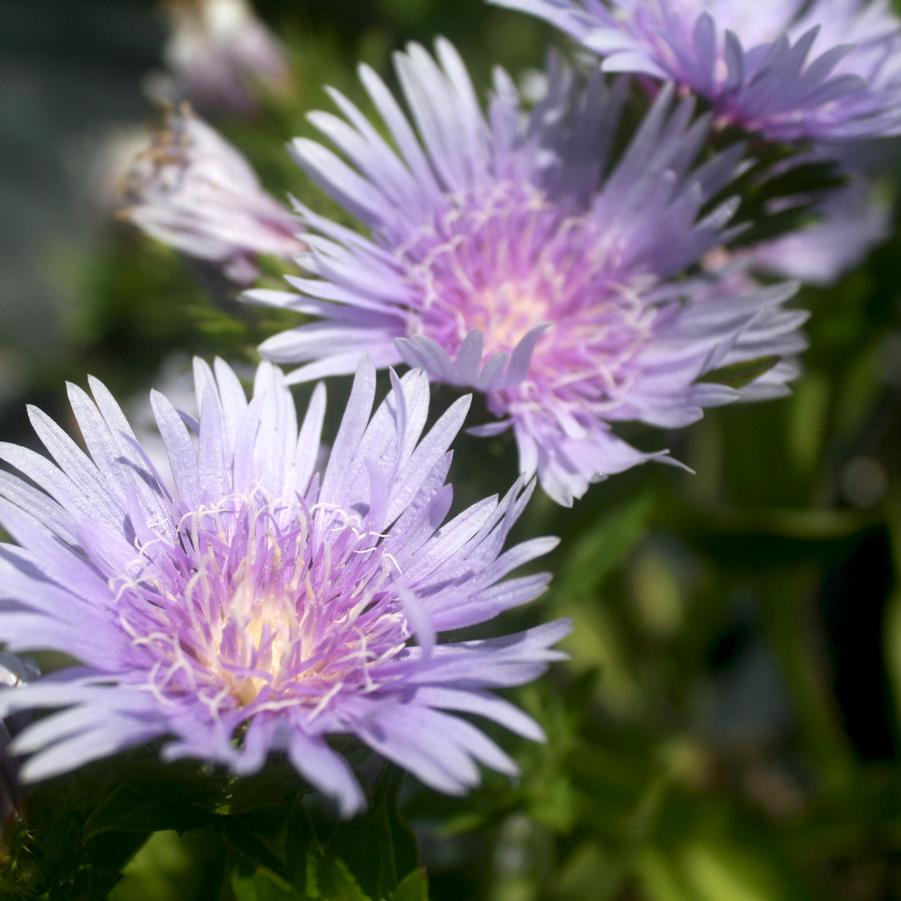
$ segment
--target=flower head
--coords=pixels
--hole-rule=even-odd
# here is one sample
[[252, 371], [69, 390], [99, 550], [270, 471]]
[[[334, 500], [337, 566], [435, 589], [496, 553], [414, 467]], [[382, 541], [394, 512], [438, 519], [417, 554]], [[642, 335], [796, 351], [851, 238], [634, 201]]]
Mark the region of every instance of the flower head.
[[610, 72], [628, 72], [676, 82], [709, 100], [723, 123], [735, 124], [778, 141], [815, 140], [830, 141], [901, 134], [901, 23], [886, 0], [767, 0], [597, 0], [489, 0], [494, 4], [527, 12], [553, 23], [589, 50], [603, 57], [603, 68]]
[[[526, 116], [508, 75], [498, 71], [488, 115], [484, 117], [463, 64], [448, 43], [437, 45], [437, 63], [418, 45], [397, 58], [397, 70], [419, 136], [378, 76], [363, 67], [362, 79], [397, 147], [393, 150], [345, 97], [332, 93], [345, 118], [317, 112], [310, 118], [353, 165], [314, 141], [295, 141], [295, 156], [314, 179], [370, 229], [366, 237], [300, 207], [307, 228], [309, 252], [298, 260], [312, 277], [287, 279], [299, 292], [250, 291], [248, 299], [285, 306], [322, 319], [269, 339], [261, 350], [276, 362], [307, 362], [291, 378], [298, 380], [351, 371], [364, 350], [383, 365], [405, 360], [426, 370], [433, 379], [482, 391], [498, 421], [481, 430], [486, 435], [512, 427], [519, 447], [521, 471], [529, 478], [536, 470], [547, 493], [564, 505], [585, 493], [590, 482], [659, 455], [641, 453], [613, 435], [610, 423], [628, 419], [679, 427], [700, 418], [702, 407], [738, 399], [742, 392], [699, 380], [736, 354], [766, 354], [770, 327], [786, 323], [782, 308], [791, 288], [734, 292], [733, 285], [680, 277], [709, 251], [735, 233], [728, 225], [735, 203], [713, 201], [742, 166], [740, 145], [694, 166], [707, 132], [708, 120], [692, 121], [692, 101], [674, 104], [665, 90], [617, 163], [610, 159], [625, 84], [607, 87], [597, 73], [583, 88], [570, 72], [552, 59], [546, 97]], [[798, 314], [790, 314], [797, 342]]]
[[137, 158], [125, 181], [123, 194], [128, 205], [120, 215], [153, 237], [189, 256], [219, 265], [228, 278], [241, 285], [251, 284], [259, 273], [254, 261], [257, 255], [273, 255], [289, 260], [303, 248], [297, 236], [299, 221], [262, 188], [254, 171], [238, 151], [186, 107], [168, 113], [166, 126], [155, 134], [152, 146]]
[[232, 369], [196, 363], [198, 418], [176, 410], [163, 395], [151, 395], [171, 474], [156, 471], [107, 388], [92, 379], [92, 396], [73, 386], [69, 395], [87, 453], [37, 409], [30, 417], [52, 460], [14, 445], [0, 445], [0, 457], [31, 481], [0, 472], [0, 522], [19, 544], [0, 548], [0, 639], [13, 647], [63, 651], [83, 664], [0, 696], [0, 715], [31, 708], [66, 708], [25, 730], [14, 743], [17, 753], [32, 755], [22, 771], [26, 779], [44, 778], [148, 740], [165, 739], [164, 758], [195, 758], [224, 764], [238, 774], [259, 769], [270, 750], [284, 750], [301, 774], [351, 812], [362, 804], [362, 793], [347, 763], [325, 743], [330, 734], [349, 734], [443, 792], [460, 793], [478, 781], [477, 761], [509, 774], [516, 770], [508, 755], [458, 713], [482, 715], [532, 739], [542, 737], [537, 724], [490, 690], [530, 682], [561, 654], [551, 648], [569, 629], [560, 621], [522, 633], [478, 641], [442, 640], [442, 634], [486, 621], [543, 593], [547, 574], [504, 579], [513, 570], [553, 548], [553, 539], [534, 539], [502, 552], [507, 535], [531, 494], [519, 481], [503, 499], [487, 498], [444, 523], [452, 502], [449, 446], [465, 418], [469, 399], [458, 400], [423, 437], [428, 408], [428, 382], [420, 372], [392, 378], [393, 390], [372, 416], [376, 371], [363, 361], [330, 453], [319, 445], [326, 400], [323, 386], [316, 388], [299, 428], [292, 397], [276, 367], [262, 365], [249, 403]]
[[254, 113], [259, 105], [259, 89], [282, 92], [290, 83], [290, 69], [282, 46], [245, 0], [172, 0], [167, 4], [173, 31], [165, 49], [166, 62], [175, 79], [174, 90], [178, 99], [187, 99], [203, 110], [221, 110], [241, 114]]

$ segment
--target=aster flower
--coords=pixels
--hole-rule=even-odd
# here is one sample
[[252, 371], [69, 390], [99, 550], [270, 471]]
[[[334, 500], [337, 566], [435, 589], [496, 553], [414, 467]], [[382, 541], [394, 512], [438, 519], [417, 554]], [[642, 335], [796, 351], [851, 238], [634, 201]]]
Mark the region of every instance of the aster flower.
[[29, 415], [51, 459], [14, 445], [0, 445], [0, 457], [29, 480], [0, 472], [0, 523], [17, 542], [0, 550], [0, 638], [13, 649], [38, 648], [64, 652], [82, 663], [0, 696], [0, 716], [30, 708], [65, 708], [27, 728], [14, 743], [16, 753], [29, 755], [22, 777], [38, 780], [150, 740], [162, 739], [164, 759], [194, 758], [223, 764], [238, 774], [259, 770], [271, 750], [284, 750], [299, 772], [350, 814], [363, 804], [362, 792], [348, 765], [325, 741], [333, 733], [352, 736], [440, 791], [459, 794], [479, 781], [478, 762], [513, 775], [513, 760], [459, 713], [485, 717], [534, 740], [543, 737], [537, 724], [491, 690], [530, 682], [561, 654], [551, 648], [570, 628], [562, 621], [500, 638], [445, 641], [442, 634], [484, 622], [543, 593], [547, 574], [505, 578], [510, 572], [553, 548], [554, 539], [534, 539], [501, 551], [531, 492], [519, 482], [502, 498], [489, 497], [444, 523], [452, 502], [449, 446], [466, 416], [469, 399], [458, 399], [423, 437], [429, 398], [427, 379], [417, 371], [392, 380], [392, 391], [372, 416], [376, 370], [363, 360], [331, 452], [320, 447], [326, 392], [317, 386], [299, 428], [293, 400], [276, 367], [261, 365], [249, 403], [231, 368], [196, 363], [197, 418], [176, 410], [162, 394], [151, 398], [172, 474], [159, 473], [146, 456], [119, 407], [104, 385], [91, 379], [92, 395], [70, 386], [70, 399], [87, 453], [38, 409]]
[[488, 0], [494, 4], [526, 12], [550, 22], [602, 59], [607, 72], [627, 72], [676, 82], [709, 100], [723, 123], [735, 124], [778, 141], [817, 140], [830, 141], [901, 134], [901, 23], [886, 0], [768, 0], [609, 0]]
[[230, 280], [246, 287], [260, 274], [254, 262], [257, 255], [272, 255], [289, 260], [303, 248], [297, 237], [299, 221], [262, 188], [247, 160], [214, 130], [184, 106], [167, 114], [166, 126], [155, 135], [151, 148], [138, 156], [124, 183], [123, 194], [128, 206], [119, 214], [149, 235], [190, 257], [217, 264]]
[[170, 0], [167, 5], [173, 32], [165, 48], [165, 58], [174, 81], [169, 99], [187, 99], [203, 111], [218, 110], [247, 115], [258, 110], [260, 90], [278, 93], [287, 89], [291, 79], [290, 69], [282, 46], [245, 0]]
[[890, 233], [890, 208], [876, 197], [874, 186], [866, 177], [851, 176], [846, 186], [828, 195], [817, 204], [813, 211], [817, 218], [811, 224], [771, 241], [760, 244], [749, 251], [748, 255], [756, 269], [777, 276], [794, 278], [812, 285], [829, 286], [860, 264], [873, 249], [886, 240]]
[[298, 292], [250, 291], [245, 297], [320, 318], [268, 340], [260, 350], [274, 361], [306, 363], [289, 378], [296, 381], [352, 371], [363, 351], [385, 366], [405, 359], [438, 381], [482, 390], [497, 421], [479, 430], [484, 436], [513, 428], [525, 477], [537, 472], [546, 493], [564, 505], [583, 495], [590, 482], [663, 454], [643, 454], [615, 436], [610, 423], [629, 419], [672, 428], [698, 420], [704, 407], [742, 398], [743, 391], [700, 381], [730, 360], [769, 355], [768, 339], [778, 346], [789, 322], [796, 340], [802, 316], [782, 310], [791, 286], [735, 292], [731, 283], [682, 278], [708, 251], [737, 233], [728, 224], [736, 203], [712, 204], [743, 165], [740, 145], [694, 167], [693, 162], [704, 142], [710, 120], [692, 121], [692, 100], [674, 105], [669, 89], [663, 92], [617, 164], [610, 160], [625, 84], [608, 87], [597, 72], [584, 87], [556, 58], [549, 64], [547, 96], [526, 116], [510, 77], [498, 70], [488, 115], [484, 117], [462, 62], [448, 42], [438, 42], [436, 63], [419, 45], [397, 57], [397, 70], [418, 134], [378, 76], [364, 66], [360, 76], [398, 150], [392, 149], [348, 99], [331, 92], [344, 117], [315, 112], [310, 119], [342, 152], [350, 164], [319, 143], [298, 139], [293, 154], [310, 175], [370, 230], [366, 237], [298, 206], [307, 227], [308, 252], [298, 259], [309, 277], [287, 279]]

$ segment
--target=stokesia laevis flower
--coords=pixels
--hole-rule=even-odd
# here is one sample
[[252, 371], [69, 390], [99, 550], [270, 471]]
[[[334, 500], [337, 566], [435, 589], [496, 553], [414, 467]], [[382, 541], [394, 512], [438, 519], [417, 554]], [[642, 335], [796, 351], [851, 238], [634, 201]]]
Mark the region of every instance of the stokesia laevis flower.
[[160, 474], [148, 460], [117, 403], [103, 385], [91, 379], [92, 396], [71, 386], [70, 401], [87, 449], [86, 453], [41, 411], [30, 410], [34, 427], [52, 459], [11, 444], [0, 445], [0, 457], [29, 480], [0, 472], [0, 522], [19, 545], [4, 545], [0, 559], [0, 638], [13, 649], [46, 648], [71, 655], [82, 663], [0, 696], [0, 717], [25, 708], [64, 708], [24, 730], [13, 745], [17, 753], [31, 755], [22, 770], [24, 779], [42, 779], [146, 741], [162, 739], [164, 759], [193, 758], [224, 764], [239, 775], [261, 768], [270, 750], [284, 750], [301, 774], [351, 814], [364, 800], [350, 767], [325, 741], [332, 734], [351, 735], [440, 791], [459, 794], [479, 781], [476, 761], [512, 775], [516, 766], [498, 746], [458, 713], [483, 716], [534, 740], [543, 737], [537, 724], [492, 690], [527, 683], [563, 654], [551, 648], [569, 629], [561, 620], [522, 633], [481, 640], [443, 640], [443, 633], [479, 624], [541, 595], [549, 579], [546, 573], [505, 579], [510, 572], [553, 548], [554, 539], [535, 539], [501, 550], [531, 491], [519, 482], [502, 498], [487, 498], [444, 523], [452, 502], [449, 446], [464, 421], [469, 399], [457, 400], [424, 436], [429, 396], [427, 379], [415, 370], [398, 381], [372, 416], [376, 370], [363, 360], [331, 451], [323, 456], [319, 438], [326, 404], [324, 386], [316, 387], [299, 428], [290, 392], [276, 366], [261, 365], [250, 402], [227, 365], [196, 363], [198, 418], [179, 412], [159, 393], [151, 398], [172, 474]]
[[723, 123], [736, 124], [777, 141], [826, 140], [879, 137], [901, 133], [901, 22], [885, 0], [668, 0], [488, 0], [494, 4], [527, 12], [552, 23], [602, 59], [607, 72], [627, 72], [676, 82], [709, 100]]
[[692, 121], [692, 100], [673, 105], [670, 90], [664, 91], [616, 165], [609, 160], [625, 83], [608, 88], [597, 72], [585, 86], [555, 59], [549, 64], [547, 96], [526, 116], [508, 75], [498, 70], [488, 116], [484, 117], [462, 62], [449, 43], [438, 41], [437, 62], [419, 45], [397, 57], [397, 71], [419, 136], [383, 83], [365, 66], [361, 78], [396, 145], [396, 151], [344, 96], [331, 92], [345, 118], [318, 112], [310, 118], [353, 165], [315, 141], [296, 140], [294, 154], [309, 174], [370, 229], [366, 237], [301, 207], [309, 251], [298, 259], [312, 277], [287, 279], [300, 293], [255, 290], [247, 299], [284, 306], [322, 319], [273, 337], [260, 350], [278, 363], [307, 362], [289, 378], [296, 381], [352, 371], [364, 350], [383, 366], [403, 360], [425, 369], [434, 380], [482, 390], [497, 421], [480, 430], [487, 436], [513, 426], [524, 475], [537, 473], [546, 492], [563, 505], [584, 494], [590, 482], [662, 454], [643, 454], [615, 436], [610, 423], [633, 419], [665, 427], [686, 425], [700, 418], [703, 407], [742, 398], [741, 391], [699, 381], [731, 359], [766, 356], [790, 334], [796, 344], [802, 315], [782, 309], [792, 287], [756, 288], [735, 295], [732, 284], [680, 278], [712, 248], [730, 238], [734, 200], [707, 209], [742, 166], [740, 145], [693, 167], [710, 120]]
[[128, 206], [119, 214], [154, 238], [196, 259], [216, 264], [231, 281], [246, 287], [260, 274], [255, 262], [257, 255], [272, 255], [289, 260], [303, 248], [297, 236], [301, 226], [297, 219], [261, 187], [258, 178], [244, 157], [212, 128], [185, 107], [169, 112], [165, 126], [155, 136], [151, 147], [138, 157], [125, 180], [123, 195]]
[[245, 0], [169, 0], [167, 7], [172, 27], [172, 34], [165, 48], [166, 61], [175, 81], [173, 99], [187, 99], [202, 110], [220, 110], [247, 115], [259, 109], [259, 90], [281, 93], [290, 86], [291, 74], [283, 47]]

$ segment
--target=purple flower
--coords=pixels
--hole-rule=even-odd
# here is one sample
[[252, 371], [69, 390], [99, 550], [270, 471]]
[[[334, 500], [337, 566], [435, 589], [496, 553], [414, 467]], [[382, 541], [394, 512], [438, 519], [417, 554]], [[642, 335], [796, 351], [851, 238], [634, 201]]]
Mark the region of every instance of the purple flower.
[[282, 46], [245, 0], [181, 0], [168, 5], [173, 31], [165, 49], [166, 60], [175, 82], [169, 99], [187, 99], [203, 110], [219, 110], [246, 115], [258, 111], [260, 90], [276, 93], [285, 91], [291, 83], [291, 72]]
[[258, 770], [271, 750], [284, 750], [300, 773], [352, 814], [364, 801], [350, 767], [325, 741], [332, 734], [351, 735], [440, 791], [460, 794], [480, 780], [476, 761], [511, 775], [517, 770], [509, 756], [458, 713], [483, 716], [531, 739], [542, 739], [538, 725], [492, 690], [527, 683], [563, 654], [551, 648], [570, 628], [563, 620], [517, 634], [481, 640], [442, 640], [443, 633], [479, 624], [542, 594], [548, 575], [505, 576], [554, 547], [555, 539], [535, 539], [501, 550], [532, 491], [518, 481], [502, 500], [491, 496], [444, 523], [452, 502], [449, 447], [467, 415], [469, 398], [458, 399], [423, 437], [429, 395], [426, 377], [415, 370], [398, 381], [372, 416], [376, 370], [363, 360], [331, 452], [319, 445], [326, 403], [324, 386], [316, 387], [301, 425], [279, 370], [261, 365], [249, 403], [232, 369], [195, 363], [198, 418], [178, 411], [158, 392], [150, 397], [172, 474], [160, 474], [148, 459], [116, 402], [103, 385], [91, 379], [91, 395], [70, 386], [70, 402], [87, 449], [86, 454], [46, 415], [32, 408], [30, 418], [51, 459], [12, 444], [0, 445], [0, 457], [28, 480], [0, 471], [0, 522], [18, 544], [0, 546], [0, 639], [14, 649], [46, 649], [67, 653], [82, 663], [12, 692], [0, 693], [0, 717], [25, 708], [65, 708], [25, 730], [13, 744], [17, 753], [31, 755], [23, 769], [25, 779], [42, 779], [150, 740], [165, 739], [164, 759], [193, 758], [222, 763], [238, 774]]
[[796, 231], [754, 247], [747, 255], [756, 269], [782, 277], [794, 278], [814, 285], [829, 286], [853, 269], [877, 246], [886, 240], [890, 233], [890, 206], [880, 201], [871, 182], [863, 176], [852, 176], [847, 186], [826, 196], [816, 207], [817, 221]]
[[723, 123], [736, 124], [777, 141], [838, 140], [901, 134], [901, 24], [886, 0], [704, 0], [497, 0], [489, 2], [535, 15], [557, 26], [589, 50], [603, 57], [604, 71], [625, 72], [674, 81], [709, 100]]
[[262, 188], [252, 168], [237, 150], [187, 108], [168, 114], [166, 126], [156, 134], [152, 146], [138, 157], [126, 179], [123, 193], [128, 206], [120, 214], [151, 236], [190, 257], [217, 264], [231, 280], [246, 287], [259, 275], [255, 262], [256, 255], [272, 255], [289, 260], [301, 251], [298, 220]]
[[615, 436], [610, 423], [633, 419], [665, 427], [688, 425], [701, 417], [703, 407], [742, 398], [742, 391], [699, 381], [728, 361], [770, 355], [790, 337], [797, 350], [802, 315], [783, 311], [791, 286], [735, 292], [733, 284], [680, 277], [710, 250], [736, 233], [728, 226], [735, 202], [711, 203], [742, 167], [740, 145], [695, 166], [710, 120], [692, 121], [692, 100], [673, 105], [670, 90], [664, 91], [617, 163], [609, 161], [626, 84], [607, 87], [598, 73], [584, 86], [554, 59], [549, 66], [547, 96], [526, 116], [509, 77], [499, 70], [487, 118], [482, 113], [464, 66], [449, 43], [438, 41], [436, 62], [418, 45], [397, 58], [397, 72], [419, 136], [378, 76], [364, 66], [361, 77], [398, 150], [391, 148], [348, 99], [331, 92], [344, 117], [314, 112], [312, 122], [340, 149], [351, 165], [317, 142], [297, 140], [293, 152], [309, 174], [370, 229], [367, 238], [301, 207], [309, 252], [298, 259], [310, 277], [287, 279], [300, 292], [255, 291], [247, 299], [283, 306], [321, 319], [276, 336], [260, 348], [273, 361], [307, 363], [290, 377], [296, 381], [352, 371], [363, 351], [384, 366], [404, 360], [427, 371], [433, 379], [482, 391], [498, 421], [479, 431], [486, 436], [513, 427], [524, 476], [537, 472], [546, 493], [564, 505], [583, 495], [590, 482], [663, 454], [643, 454]]

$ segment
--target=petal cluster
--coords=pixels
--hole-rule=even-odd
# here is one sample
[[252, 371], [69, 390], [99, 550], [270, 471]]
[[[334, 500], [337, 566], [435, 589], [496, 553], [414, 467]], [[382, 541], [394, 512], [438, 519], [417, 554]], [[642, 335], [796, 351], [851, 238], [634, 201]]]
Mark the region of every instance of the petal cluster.
[[193, 258], [216, 264], [234, 283], [249, 285], [257, 276], [256, 255], [272, 255], [289, 260], [303, 248], [297, 237], [299, 221], [262, 188], [254, 171], [239, 152], [187, 107], [168, 113], [165, 127], [155, 134], [152, 146], [138, 157], [127, 176], [123, 193], [128, 206], [120, 214], [151, 236]]
[[831, 141], [901, 134], [901, 25], [887, 0], [770, 0], [609, 0], [489, 0], [495, 4], [535, 15], [557, 26], [590, 51], [601, 56], [606, 72], [627, 72], [678, 83], [709, 100], [723, 123], [735, 124], [778, 141], [814, 140]]
[[307, 274], [288, 280], [296, 291], [255, 291], [247, 299], [282, 306], [319, 319], [266, 341], [261, 350], [276, 363], [305, 363], [290, 377], [297, 381], [353, 371], [363, 351], [383, 366], [405, 360], [440, 381], [483, 391], [496, 421], [480, 431], [488, 435], [513, 427], [524, 476], [537, 472], [546, 493], [564, 505], [583, 495], [591, 482], [662, 454], [645, 454], [616, 437], [610, 424], [629, 419], [668, 427], [686, 425], [701, 417], [702, 407], [741, 399], [741, 391], [701, 381], [728, 361], [777, 354], [788, 322], [796, 351], [802, 315], [783, 311], [792, 287], [734, 289], [732, 281], [683, 278], [711, 249], [734, 236], [735, 201], [718, 199], [743, 167], [741, 145], [697, 163], [710, 126], [709, 118], [693, 119], [693, 101], [674, 102], [671, 90], [664, 90], [620, 157], [612, 156], [626, 83], [607, 84], [597, 72], [585, 83], [553, 57], [549, 64], [545, 97], [527, 113], [507, 73], [497, 71], [488, 111], [484, 113], [461, 60], [448, 42], [438, 41], [435, 58], [415, 44], [395, 62], [410, 117], [374, 72], [364, 67], [360, 76], [392, 143], [342, 94], [331, 92], [341, 114], [312, 113], [311, 120], [342, 155], [313, 140], [295, 141], [294, 156], [312, 177], [367, 228], [365, 236], [299, 206], [309, 251], [298, 259]]
[[513, 760], [459, 713], [484, 716], [532, 739], [542, 738], [538, 725], [491, 690], [529, 682], [562, 655], [551, 647], [569, 630], [566, 621], [486, 640], [444, 640], [443, 633], [476, 625], [542, 594], [548, 575], [506, 576], [552, 548], [554, 539], [534, 539], [504, 550], [505, 540], [532, 492], [518, 481], [505, 497], [485, 499], [448, 520], [453, 493], [446, 479], [451, 460], [450, 444], [463, 423], [470, 401], [461, 398], [425, 433], [429, 385], [420, 371], [392, 381], [392, 391], [373, 413], [375, 369], [363, 361], [335, 441], [328, 453], [319, 444], [325, 411], [325, 389], [317, 386], [301, 423], [279, 370], [264, 363], [249, 401], [230, 367], [196, 363], [197, 416], [178, 410], [161, 394], [152, 395], [153, 411], [168, 454], [168, 472], [158, 472], [105, 386], [92, 379], [90, 394], [71, 386], [70, 401], [86, 447], [85, 452], [41, 411], [31, 410], [31, 420], [50, 457], [12, 445], [0, 445], [0, 457], [22, 475], [0, 472], [0, 521], [17, 544], [0, 546], [0, 639], [15, 649], [50, 649], [76, 657], [80, 665], [0, 696], [0, 715], [31, 708], [64, 708], [26, 729], [15, 741], [16, 752], [30, 755], [23, 776], [44, 778], [148, 740], [162, 740], [166, 759], [188, 757], [222, 763], [238, 774], [259, 769], [270, 750], [283, 750], [302, 774], [351, 814], [364, 800], [349, 765], [325, 741], [332, 734], [351, 735], [440, 791], [459, 793], [478, 782], [477, 762], [513, 774]]

